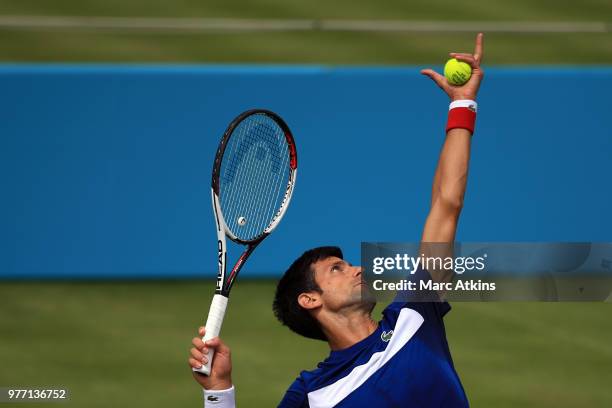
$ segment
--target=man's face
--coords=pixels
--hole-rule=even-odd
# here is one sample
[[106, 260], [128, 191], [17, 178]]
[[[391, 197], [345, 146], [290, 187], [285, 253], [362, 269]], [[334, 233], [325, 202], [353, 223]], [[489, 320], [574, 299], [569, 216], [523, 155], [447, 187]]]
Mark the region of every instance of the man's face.
[[371, 296], [368, 296], [367, 287], [363, 279], [361, 267], [352, 265], [342, 259], [335, 257], [330, 257], [322, 260], [318, 261], [312, 265], [314, 272], [314, 279], [323, 292], [321, 296], [323, 307], [331, 311], [339, 311], [346, 308], [373, 308], [373, 301]]

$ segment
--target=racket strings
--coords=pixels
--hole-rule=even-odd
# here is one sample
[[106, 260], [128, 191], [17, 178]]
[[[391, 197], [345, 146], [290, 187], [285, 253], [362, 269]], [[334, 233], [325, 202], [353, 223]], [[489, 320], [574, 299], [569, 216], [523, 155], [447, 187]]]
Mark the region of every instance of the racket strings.
[[[267, 174], [265, 179], [262, 179], [263, 184], [268, 186], [271, 194], [267, 194], [262, 202], [263, 207], [266, 211], [255, 212], [256, 216], [255, 225], [263, 225], [264, 230], [272, 221], [274, 216], [281, 204], [280, 198], [280, 194], [282, 187], [287, 185], [287, 179], [283, 177], [280, 169], [285, 169], [287, 177], [289, 173], [288, 166], [288, 148], [284, 133], [274, 122], [274, 127], [265, 129], [271, 131], [274, 136], [274, 140], [278, 143], [269, 145], [275, 147], [270, 149], [271, 156], [269, 161], [270, 165], [271, 173]], [[284, 147], [284, 154], [280, 155], [280, 147]], [[262, 136], [268, 137], [271, 133], [264, 132]], [[253, 205], [250, 209], [254, 211], [256, 203], [254, 200]], [[263, 231], [250, 231], [251, 234], [264, 232]], [[262, 127], [257, 130], [264, 130]]]
[[227, 227], [240, 239], [249, 241], [257, 237], [270, 225], [281, 206], [290, 173], [289, 162], [289, 148], [283, 130], [267, 115], [257, 114], [248, 117], [239, 124], [233, 132], [223, 158], [220, 177], [220, 203]]
[[236, 200], [240, 198], [240, 182], [233, 183], [241, 163], [248, 149], [246, 149], [246, 141], [244, 137], [245, 132], [248, 134], [256, 123], [255, 121], [242, 121], [239, 126], [232, 135], [233, 139], [232, 148], [228, 157], [227, 152], [225, 157], [227, 157], [229, 162], [227, 171], [221, 173], [225, 175], [225, 186], [229, 190], [228, 194], [221, 194], [226, 196], [228, 202], [224, 207], [231, 211], [232, 210], [238, 210], [237, 204]]
[[[272, 156], [268, 162], [265, 161], [266, 150], [261, 145], [255, 148], [254, 158], [258, 159], [262, 164], [258, 169], [257, 179], [265, 186], [271, 181], [270, 173], [266, 174], [263, 163], [269, 164], [273, 173], [275, 167], [278, 174], [278, 162], [281, 157], [273, 153], [278, 150], [277, 145], [271, 144], [269, 149]], [[254, 214], [255, 218], [254, 222], [245, 230], [249, 236], [254, 235], [255, 231], [251, 231], [254, 227], [260, 226], [262, 222], [262, 218], [267, 218], [265, 209], [269, 209], [271, 206], [266, 206], [267, 198], [274, 195], [269, 193], [266, 197], [257, 197], [260, 199], [264, 198], [261, 203], [256, 200], [250, 200], [245, 211], [250, 214]], [[251, 134], [255, 134], [255, 140], [264, 140], [268, 143], [267, 137], [270, 132], [274, 132], [274, 128], [264, 124], [255, 126]], [[255, 191], [263, 186], [258, 185], [251, 186]], [[257, 212], [255, 206], [261, 204], [261, 210]], [[274, 160], [277, 160], [276, 167]], [[253, 193], [250, 197], [254, 197]], [[266, 224], [263, 228], [267, 226]]]
[[[253, 210], [253, 206], [258, 203], [253, 199], [257, 190], [260, 186], [255, 183], [256, 180], [262, 180], [262, 176], [264, 161], [260, 167], [255, 159], [261, 161], [265, 159], [265, 152], [262, 154], [262, 146], [258, 146], [258, 142], [264, 140], [265, 133], [261, 132], [261, 126], [266, 126], [251, 120], [245, 134], [243, 128], [242, 138], [237, 145], [236, 154], [233, 158], [240, 158], [240, 164], [243, 159], [248, 161], [247, 165], [242, 170], [249, 171], [252, 183], [246, 183], [242, 185], [243, 189], [242, 192], [235, 187], [233, 198], [245, 200], [241, 205], [236, 205], [236, 202], [230, 203], [231, 208], [241, 211], [242, 215], [235, 213], [233, 218], [239, 221], [241, 218], [246, 223], [242, 226], [238, 221], [238, 227], [244, 230], [234, 229], [237, 234], [243, 234], [250, 238], [254, 235], [253, 228], [261, 227], [257, 219], [250, 219], [264, 213], [265, 205], [257, 214]], [[233, 163], [238, 162], [233, 159]], [[237, 182], [235, 186], [240, 186]], [[250, 149], [256, 149], [251, 152]]]
[[[238, 145], [238, 151], [244, 151], [245, 147], [249, 149], [245, 170], [250, 172], [250, 182], [242, 184], [242, 195], [238, 198], [242, 199], [242, 204], [232, 208], [240, 213], [233, 213], [231, 218], [238, 221], [238, 228], [233, 229], [241, 238], [252, 239], [263, 232], [272, 216], [274, 209], [270, 201], [276, 197], [279, 188], [270, 191], [270, 187], [277, 187], [278, 182], [274, 183], [273, 176], [278, 173], [280, 158], [276, 152], [276, 146], [270, 143], [269, 137], [272, 127], [258, 124], [251, 128], [243, 142]], [[266, 142], [267, 146], [261, 146], [260, 141]], [[236, 183], [236, 188], [241, 184]], [[268, 153], [272, 157], [266, 157]]]

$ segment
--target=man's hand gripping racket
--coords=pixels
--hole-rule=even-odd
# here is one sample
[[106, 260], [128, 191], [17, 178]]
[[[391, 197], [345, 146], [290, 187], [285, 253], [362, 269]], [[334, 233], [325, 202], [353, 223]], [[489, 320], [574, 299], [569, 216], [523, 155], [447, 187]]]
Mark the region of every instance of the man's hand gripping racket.
[[[227, 306], [230, 291], [239, 272], [256, 247], [275, 229], [286, 211], [294, 188], [297, 170], [297, 152], [293, 137], [286, 123], [276, 114], [266, 110], [257, 109], [244, 112], [232, 121], [225, 132], [217, 150], [212, 173], [212, 203], [216, 221], [218, 254], [218, 274], [216, 288], [205, 327], [205, 334], [202, 340], [205, 342], [219, 335]], [[247, 246], [227, 276], [226, 271], [226, 237], [238, 244]], [[207, 363], [192, 370], [206, 375], [210, 375], [214, 351], [208, 348]]]

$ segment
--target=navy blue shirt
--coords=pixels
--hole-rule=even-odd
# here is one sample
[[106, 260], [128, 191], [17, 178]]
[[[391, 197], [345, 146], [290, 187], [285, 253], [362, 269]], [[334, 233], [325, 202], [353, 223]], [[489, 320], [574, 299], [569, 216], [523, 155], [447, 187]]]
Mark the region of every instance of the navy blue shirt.
[[443, 316], [451, 309], [447, 302], [392, 302], [383, 312], [383, 317], [374, 333], [349, 348], [332, 352], [315, 370], [302, 372], [289, 388], [279, 406], [283, 408], [304, 407], [316, 408], [325, 407], [468, 407], [468, 401], [453, 364], [446, 338]]

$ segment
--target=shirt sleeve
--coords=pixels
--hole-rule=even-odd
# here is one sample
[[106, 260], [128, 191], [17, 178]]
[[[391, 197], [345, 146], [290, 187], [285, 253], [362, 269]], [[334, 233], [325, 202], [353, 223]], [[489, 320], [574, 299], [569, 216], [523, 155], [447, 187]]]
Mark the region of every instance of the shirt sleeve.
[[309, 407], [305, 385], [303, 379], [299, 376], [291, 385], [285, 394], [283, 398], [277, 408], [307, 408]]
[[235, 408], [235, 389], [233, 385], [229, 389], [223, 390], [203, 390], [204, 394], [204, 408]]

